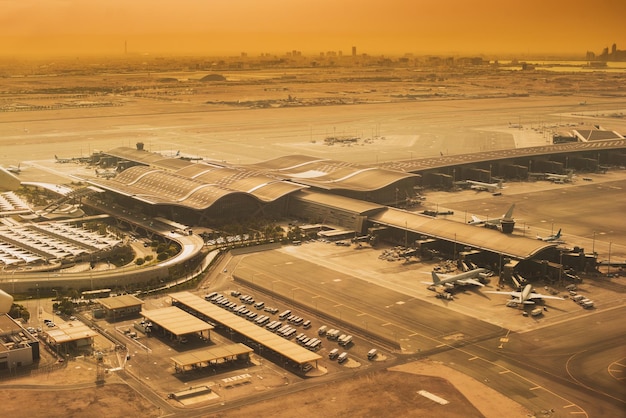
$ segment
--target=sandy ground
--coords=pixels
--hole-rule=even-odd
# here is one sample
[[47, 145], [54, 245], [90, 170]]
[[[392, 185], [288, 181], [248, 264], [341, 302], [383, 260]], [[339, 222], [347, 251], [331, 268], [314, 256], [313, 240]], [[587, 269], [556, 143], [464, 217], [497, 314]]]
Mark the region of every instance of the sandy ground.
[[[259, 416], [298, 417], [314, 413], [319, 416], [404, 416], [484, 417], [489, 418], [503, 416], [520, 418], [528, 416], [528, 412], [518, 404], [477, 381], [448, 367], [425, 360], [404, 365], [338, 382], [333, 382], [269, 400], [215, 414], [211, 413], [199, 416], [240, 417]], [[24, 406], [28, 404], [28, 413], [32, 418], [57, 416], [78, 417], [129, 416], [152, 417], [164, 416], [165, 412], [151, 403], [115, 376], [108, 375], [104, 385], [95, 385], [95, 368], [93, 362], [85, 360], [70, 361], [66, 368], [43, 376], [21, 378], [0, 384], [3, 395], [3, 411], [6, 416], [21, 416], [24, 412]], [[423, 390], [449, 402], [442, 405], [419, 394]], [[185, 416], [181, 409], [175, 416]], [[72, 386], [63, 388], [67, 382], [72, 382]]]

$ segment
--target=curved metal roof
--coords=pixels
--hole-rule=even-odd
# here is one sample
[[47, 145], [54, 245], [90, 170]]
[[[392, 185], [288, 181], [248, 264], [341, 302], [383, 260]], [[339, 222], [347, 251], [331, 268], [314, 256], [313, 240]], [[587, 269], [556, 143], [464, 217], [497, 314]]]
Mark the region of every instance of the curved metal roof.
[[444, 155], [436, 157], [387, 162], [379, 164], [379, 167], [407, 172], [418, 172], [423, 170], [455, 166], [465, 164], [510, 159], [514, 158], [531, 157], [554, 154], [576, 152], [588, 152], [615, 149], [626, 149], [626, 139], [618, 139], [616, 140], [600, 140], [596, 141], [568, 143], [522, 148], [490, 151], [467, 154], [453, 155]]
[[[268, 202], [273, 201], [285, 195], [304, 188], [304, 186], [272, 179], [268, 177], [255, 176], [231, 181], [207, 182], [202, 177], [190, 178], [156, 168], [144, 166], [135, 166], [124, 171], [114, 178], [106, 180], [92, 180], [91, 182], [105, 189], [129, 196], [150, 204], [169, 204], [183, 206], [198, 210], [208, 209], [220, 199], [238, 194], [242, 194], [261, 201]], [[225, 174], [232, 172], [229, 168]]]
[[246, 168], [260, 170], [269, 173], [278, 177], [287, 178], [294, 182], [322, 189], [331, 190], [372, 191], [381, 189], [401, 180], [412, 178], [418, 178], [418, 175], [384, 168], [359, 165], [342, 161], [297, 155], [278, 158], [247, 166]]

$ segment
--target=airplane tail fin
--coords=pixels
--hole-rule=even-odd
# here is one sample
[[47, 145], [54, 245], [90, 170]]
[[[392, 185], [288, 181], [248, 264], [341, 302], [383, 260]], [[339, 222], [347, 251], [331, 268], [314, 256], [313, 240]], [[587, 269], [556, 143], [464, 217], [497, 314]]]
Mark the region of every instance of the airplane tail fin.
[[512, 217], [513, 211], [515, 207], [515, 204], [512, 204], [511, 206], [504, 216], [505, 219], [511, 219]]
[[433, 282], [435, 285], [439, 285], [440, 284], [440, 280], [436, 272], [433, 271], [432, 274], [432, 278]]
[[561, 236], [561, 228], [560, 228], [555, 236], [556, 239], [559, 239]]

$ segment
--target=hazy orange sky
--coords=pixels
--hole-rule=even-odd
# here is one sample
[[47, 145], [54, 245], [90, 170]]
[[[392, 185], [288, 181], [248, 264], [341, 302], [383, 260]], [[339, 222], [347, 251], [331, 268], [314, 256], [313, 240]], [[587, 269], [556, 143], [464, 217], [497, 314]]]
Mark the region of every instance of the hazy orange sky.
[[352, 46], [357, 46], [358, 53], [381, 54], [425, 53], [454, 54], [519, 54], [574, 53], [583, 57], [588, 49], [597, 53], [616, 42], [619, 49], [626, 49], [626, 32], [623, 28], [626, 4], [623, 0], [289, 0], [0, 0], [0, 55], [44, 55], [123, 54], [126, 41], [128, 53], [171, 54], [235, 55], [245, 51], [251, 56], [264, 52], [281, 54], [296, 49], [308, 56], [327, 51], [341, 51], [348, 55]]

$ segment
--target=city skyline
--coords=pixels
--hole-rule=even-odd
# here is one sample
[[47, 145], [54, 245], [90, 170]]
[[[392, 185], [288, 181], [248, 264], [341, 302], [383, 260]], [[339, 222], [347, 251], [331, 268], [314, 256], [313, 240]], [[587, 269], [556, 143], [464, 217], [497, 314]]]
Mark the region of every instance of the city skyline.
[[359, 54], [459, 54], [516, 55], [525, 56], [555, 54], [584, 57], [587, 51], [600, 52], [614, 43], [623, 48], [626, 43], [626, 35], [618, 30], [622, 13], [626, 8], [620, 0], [609, 0], [582, 4], [561, 0], [546, 2], [535, 0], [504, 2], [493, 0], [464, 1], [460, 0], [431, 1], [389, 0], [383, 4], [372, 0], [319, 0], [313, 5], [301, 1], [267, 0], [263, 2], [243, 0], [201, 2], [196, 0], [150, 2], [143, 0], [128, 2], [117, 0], [91, 3], [80, 0], [3, 0], [2, 6], [4, 10], [0, 18], [0, 36], [4, 45], [0, 50], [4, 56], [108, 55], [141, 54], [199, 55], [278, 54], [293, 50], [301, 51], [305, 55], [314, 55], [328, 51], [342, 51], [344, 55], [351, 55], [351, 47], [356, 46]]

